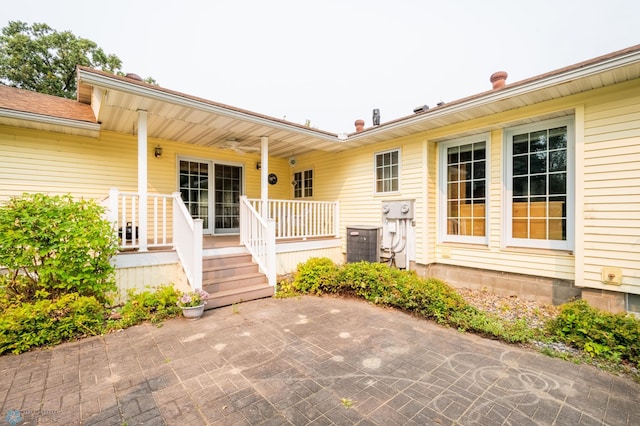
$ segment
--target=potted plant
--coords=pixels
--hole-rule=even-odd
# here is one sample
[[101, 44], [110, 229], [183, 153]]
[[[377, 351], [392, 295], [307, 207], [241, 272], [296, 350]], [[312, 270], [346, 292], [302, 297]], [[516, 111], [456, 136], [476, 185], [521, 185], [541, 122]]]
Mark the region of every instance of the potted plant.
[[203, 315], [206, 299], [210, 296], [206, 291], [199, 289], [190, 292], [184, 293], [178, 298], [177, 305], [182, 309], [183, 315], [187, 320], [197, 320]]

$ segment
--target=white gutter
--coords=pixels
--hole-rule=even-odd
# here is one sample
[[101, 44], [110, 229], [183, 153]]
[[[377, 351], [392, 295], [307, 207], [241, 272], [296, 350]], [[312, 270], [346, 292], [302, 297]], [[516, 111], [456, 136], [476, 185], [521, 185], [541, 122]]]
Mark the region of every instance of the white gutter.
[[106, 89], [111, 89], [138, 96], [149, 98], [153, 100], [170, 103], [207, 112], [214, 113], [224, 116], [274, 128], [280, 130], [291, 131], [334, 142], [339, 140], [336, 134], [326, 134], [321, 132], [303, 128], [278, 122], [265, 117], [260, 117], [246, 112], [236, 111], [202, 101], [187, 98], [174, 93], [170, 93], [156, 90], [131, 83], [96, 74], [80, 69], [78, 75], [81, 83], [97, 86]]
[[100, 132], [100, 124], [75, 120], [25, 112], [0, 108], [0, 117], [4, 117], [14, 119], [32, 121], [44, 124], [66, 127], [70, 127], [76, 129], [95, 132]]

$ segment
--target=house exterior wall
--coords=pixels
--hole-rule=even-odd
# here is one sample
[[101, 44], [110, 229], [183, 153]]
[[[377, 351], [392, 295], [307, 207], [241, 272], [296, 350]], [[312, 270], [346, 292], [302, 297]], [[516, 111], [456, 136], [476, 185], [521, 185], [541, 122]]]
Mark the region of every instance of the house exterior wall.
[[[612, 91], [601, 99], [585, 103], [584, 108], [583, 185], [584, 212], [582, 225], [584, 238], [581, 257], [577, 270], [577, 282], [586, 287], [603, 290], [602, 294], [612, 291], [640, 294], [640, 82], [636, 81]], [[617, 268], [622, 273], [621, 286], [603, 284], [603, 268]]]
[[[563, 288], [574, 286], [591, 290], [586, 295], [640, 294], [640, 166], [640, 79], [483, 117], [339, 153], [315, 153], [297, 156], [297, 164], [292, 168], [285, 159], [270, 159], [269, 172], [278, 175], [278, 184], [269, 186], [269, 197], [275, 199], [293, 199], [293, 173], [313, 168], [313, 200], [340, 201], [340, 252], [346, 253], [346, 227], [361, 225], [382, 225], [381, 206], [383, 201], [415, 199], [415, 219], [412, 228], [416, 245], [410, 259], [424, 270], [446, 274], [460, 286], [468, 276], [482, 283], [482, 275], [471, 275], [469, 271], [489, 271], [505, 275], [492, 275], [492, 283], [530, 276], [535, 287], [549, 280]], [[556, 117], [569, 118], [573, 124], [575, 152], [574, 171], [575, 214], [568, 219], [575, 232], [573, 247], [566, 250], [537, 249], [507, 246], [506, 226], [509, 222], [505, 184], [507, 163], [512, 160], [506, 157], [506, 132], [513, 126], [544, 121]], [[103, 199], [112, 187], [129, 192], [137, 191], [137, 136], [103, 132], [98, 139], [0, 126], [0, 201], [23, 192], [71, 193], [79, 197]], [[486, 244], [442, 242], [441, 234], [444, 229], [439, 203], [445, 195], [440, 186], [441, 151], [444, 144], [466, 136], [488, 134], [487, 149], [489, 161], [487, 198], [488, 220]], [[260, 155], [238, 153], [169, 141], [150, 139], [148, 145], [148, 191], [168, 194], [177, 190], [177, 159], [181, 157], [244, 165], [246, 195], [250, 198], [260, 198], [260, 171], [255, 168]], [[398, 149], [400, 161], [399, 191], [381, 194], [375, 193], [375, 153]], [[621, 272], [620, 286], [603, 283], [603, 267]], [[163, 157], [154, 159], [153, 150], [157, 144], [163, 147]], [[621, 305], [619, 296], [614, 305]], [[547, 280], [536, 281], [537, 276]]]
[[[531, 286], [517, 285], [539, 300], [558, 301], [579, 295], [581, 287], [640, 294], [640, 166], [640, 94], [640, 81], [633, 81], [523, 108], [468, 121], [403, 138], [388, 141], [338, 154], [315, 154], [299, 157], [296, 169], [314, 168], [314, 195], [319, 199], [336, 199], [340, 200], [342, 251], [346, 252], [346, 227], [352, 225], [382, 225], [380, 207], [383, 200], [416, 199], [415, 239], [416, 247], [415, 263], [425, 272], [441, 271], [457, 285], [465, 285], [463, 277], [473, 277], [474, 282], [504, 287], [509, 292], [509, 282], [522, 282], [529, 276]], [[508, 247], [506, 243], [505, 186], [505, 131], [513, 126], [547, 120], [552, 117], [568, 117], [575, 126], [575, 215], [569, 219], [575, 230], [574, 250], [560, 250]], [[465, 136], [487, 132], [489, 136], [488, 238], [486, 244], [443, 243], [440, 238], [439, 198], [445, 196], [439, 188], [439, 151], [441, 143]], [[374, 153], [396, 148], [401, 149], [400, 191], [382, 196], [374, 193]], [[622, 285], [618, 287], [601, 284], [601, 270], [604, 265], [622, 269]], [[495, 271], [488, 279], [470, 271]], [[541, 286], [549, 287], [545, 294], [535, 289]], [[423, 268], [428, 265], [441, 265], [437, 268]]]
[[[314, 199], [326, 201], [338, 200], [340, 204], [340, 233], [342, 241], [342, 252], [346, 254], [346, 227], [362, 225], [382, 226], [382, 201], [405, 199], [415, 200], [415, 210], [416, 224], [423, 224], [426, 219], [426, 189], [423, 183], [423, 167], [428, 148], [427, 144], [420, 138], [403, 138], [369, 147], [354, 149], [344, 153], [316, 153], [298, 157], [298, 162], [291, 172], [291, 176], [296, 171], [314, 169]], [[385, 194], [376, 194], [374, 186], [374, 157], [376, 152], [398, 149], [400, 153], [401, 174], [399, 191]], [[425, 263], [426, 255], [425, 234], [416, 232], [416, 258]]]

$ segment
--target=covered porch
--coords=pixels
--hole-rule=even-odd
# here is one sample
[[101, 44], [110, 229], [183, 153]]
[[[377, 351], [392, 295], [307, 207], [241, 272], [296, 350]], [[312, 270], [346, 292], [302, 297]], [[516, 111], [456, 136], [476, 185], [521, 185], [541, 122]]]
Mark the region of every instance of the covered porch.
[[[100, 133], [122, 142], [124, 151], [110, 178], [114, 186], [103, 200], [107, 216], [118, 234], [121, 251], [115, 262], [122, 273], [117, 278], [122, 289], [133, 282], [152, 285], [170, 281], [185, 289], [200, 289], [207, 285], [208, 258], [230, 255], [241, 252], [249, 255], [273, 293], [277, 276], [291, 273], [299, 263], [312, 256], [327, 256], [342, 261], [338, 202], [320, 200], [310, 194], [296, 195], [291, 184], [297, 171], [293, 166], [292, 157], [318, 151], [338, 152], [346, 148], [338, 135], [194, 97], [145, 83], [132, 77], [124, 77], [80, 67], [78, 71], [78, 96], [80, 101], [90, 104], [100, 125]], [[218, 188], [219, 172], [233, 175]]]

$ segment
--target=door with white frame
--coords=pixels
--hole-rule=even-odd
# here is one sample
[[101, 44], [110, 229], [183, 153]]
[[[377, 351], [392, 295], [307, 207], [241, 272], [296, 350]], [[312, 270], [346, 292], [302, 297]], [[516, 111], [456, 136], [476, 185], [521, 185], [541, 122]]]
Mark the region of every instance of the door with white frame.
[[184, 158], [179, 158], [179, 188], [183, 200], [193, 219], [203, 219], [203, 234], [233, 234], [239, 232], [239, 200], [243, 192], [243, 165], [220, 163], [214, 161]]

